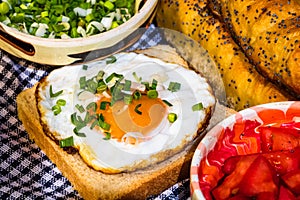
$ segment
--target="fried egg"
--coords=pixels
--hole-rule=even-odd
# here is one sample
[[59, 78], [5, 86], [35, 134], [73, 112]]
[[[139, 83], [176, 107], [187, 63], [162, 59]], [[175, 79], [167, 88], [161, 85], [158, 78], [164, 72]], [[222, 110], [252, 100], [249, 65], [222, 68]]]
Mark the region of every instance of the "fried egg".
[[107, 173], [116, 173], [137, 170], [162, 161], [181, 150], [197, 136], [199, 129], [206, 123], [215, 104], [215, 98], [207, 81], [197, 73], [179, 64], [172, 63], [140, 53], [130, 52], [122, 52], [103, 60], [81, 65], [66, 66], [54, 70], [39, 84], [37, 93], [38, 107], [42, 125], [51, 137], [59, 141], [61, 146], [71, 146], [77, 149], [84, 161], [94, 169]]

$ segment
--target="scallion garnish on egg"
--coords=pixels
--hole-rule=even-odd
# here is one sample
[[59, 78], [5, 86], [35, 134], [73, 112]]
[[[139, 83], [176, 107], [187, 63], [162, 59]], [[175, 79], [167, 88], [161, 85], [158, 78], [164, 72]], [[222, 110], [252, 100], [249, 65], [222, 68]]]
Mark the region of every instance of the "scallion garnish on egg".
[[53, 98], [58, 96], [62, 94], [63, 92], [63, 90], [61, 90], [55, 93], [53, 91], [52, 85], [50, 85], [50, 97]]
[[166, 100], [162, 100], [165, 104], [171, 107], [173, 106], [170, 102]]
[[102, 139], [107, 140], [111, 139], [111, 133], [109, 132], [103, 132], [105, 133], [105, 137]]
[[141, 115], [142, 113], [139, 109], [142, 105], [143, 104], [139, 104], [135, 107], [134, 111], [138, 114]]
[[192, 110], [195, 111], [199, 111], [203, 109], [204, 108], [202, 103], [201, 102], [196, 104], [195, 103], [192, 107]]
[[178, 92], [176, 91], [180, 90], [181, 86], [181, 84], [177, 82], [170, 82], [168, 88], [169, 91], [174, 92]]
[[77, 110], [81, 113], [83, 113], [85, 110], [83, 106], [78, 104], [75, 105], [75, 106]]
[[152, 99], [159, 97], [158, 96], [158, 92], [157, 91], [152, 89], [153, 90], [149, 90], [147, 93], [147, 96]]
[[115, 56], [111, 56], [107, 58], [109, 59], [106, 60], [106, 64], [111, 64], [117, 61], [117, 58]]
[[73, 136], [70, 136], [70, 137], [63, 139], [59, 141], [59, 144], [61, 148], [67, 147], [71, 147], [74, 146], [74, 140]]
[[62, 109], [61, 111], [61, 106], [65, 106], [66, 105], [66, 101], [63, 99], [59, 99], [55, 102], [57, 103], [53, 106], [52, 105], [52, 110], [54, 114], [55, 115], [59, 115], [57, 114], [61, 113]]
[[177, 114], [173, 113], [169, 113], [168, 116], [168, 118], [169, 122], [174, 123], [177, 119]]

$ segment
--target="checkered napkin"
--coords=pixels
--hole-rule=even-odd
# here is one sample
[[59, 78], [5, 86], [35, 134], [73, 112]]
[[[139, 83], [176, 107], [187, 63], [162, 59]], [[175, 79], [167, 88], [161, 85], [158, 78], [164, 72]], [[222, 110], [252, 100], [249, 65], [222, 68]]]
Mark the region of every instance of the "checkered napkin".
[[[69, 181], [63, 176], [59, 170], [48, 158], [34, 142], [30, 140], [22, 124], [17, 117], [16, 96], [25, 89], [31, 87], [43, 77], [49, 73], [53, 67], [49, 66], [44, 66], [17, 58], [2, 51], [0, 46], [0, 199], [81, 199], [80, 195], [72, 187]], [[175, 185], [159, 195], [149, 197], [149, 199], [187, 199], [189, 195], [189, 181], [187, 180]], [[151, 25], [136, 44], [130, 47], [130, 50], [139, 48], [140, 49], [155, 45], [163, 40], [162, 36], [154, 25]]]

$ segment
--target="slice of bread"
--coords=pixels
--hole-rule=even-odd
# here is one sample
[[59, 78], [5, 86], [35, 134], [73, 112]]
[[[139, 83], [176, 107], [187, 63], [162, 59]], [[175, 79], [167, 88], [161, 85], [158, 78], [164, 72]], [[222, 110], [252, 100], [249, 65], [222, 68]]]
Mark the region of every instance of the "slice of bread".
[[[20, 93], [17, 97], [18, 115], [30, 137], [44, 152], [57, 167], [84, 199], [144, 199], [150, 195], [154, 195], [160, 193], [176, 183], [189, 177], [190, 163], [195, 149], [201, 138], [197, 138], [179, 153], [164, 161], [159, 163], [154, 166], [150, 166], [144, 169], [131, 172], [115, 174], [106, 174], [95, 170], [89, 167], [81, 158], [79, 154], [70, 154], [65, 151], [53, 140], [44, 133], [42, 125], [40, 123], [39, 114], [37, 109], [36, 92], [37, 84], [35, 86]], [[156, 57], [162, 56], [170, 61], [186, 64], [184, 60], [175, 53], [175, 51], [168, 48], [163, 48], [159, 47], [160, 52], [164, 49], [164, 53], [157, 54], [157, 49], [144, 50], [144, 53]], [[216, 111], [210, 121], [210, 127], [218, 122], [225, 117], [225, 113], [230, 114], [226, 108], [218, 104], [215, 107]], [[211, 112], [214, 112], [212, 107]]]

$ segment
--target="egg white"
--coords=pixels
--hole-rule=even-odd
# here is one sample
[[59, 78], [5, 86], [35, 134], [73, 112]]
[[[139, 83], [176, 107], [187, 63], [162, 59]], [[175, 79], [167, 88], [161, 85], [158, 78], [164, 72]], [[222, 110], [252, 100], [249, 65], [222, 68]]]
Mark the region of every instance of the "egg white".
[[[169, 151], [177, 152], [196, 137], [199, 126], [206, 116], [206, 108], [214, 106], [215, 100], [210, 87], [206, 80], [194, 71], [185, 68], [177, 64], [168, 63], [161, 60], [132, 52], [128, 53], [120, 53], [115, 55], [116, 59], [116, 63], [106, 64], [106, 60], [103, 60], [88, 64], [88, 69], [84, 70], [82, 65], [70, 66], [63, 67], [52, 71], [41, 84], [38, 89], [38, 108], [41, 114], [41, 120], [55, 138], [59, 140], [72, 136], [74, 137], [74, 147], [77, 148], [80, 154], [87, 164], [98, 170], [110, 173], [135, 170], [155, 163], [161, 161], [167, 157], [162, 153]], [[151, 82], [154, 77], [158, 82], [158, 88], [159, 98], [169, 101], [173, 106], [167, 108], [167, 113], [176, 113], [178, 118], [174, 123], [170, 123], [165, 115], [164, 119], [147, 140], [134, 145], [112, 139], [108, 140], [103, 139], [104, 135], [88, 127], [84, 127], [80, 132], [84, 132], [87, 137], [78, 137], [73, 132], [74, 126], [71, 121], [71, 114], [77, 111], [78, 115], [84, 117], [84, 114], [80, 114], [75, 108], [76, 103], [85, 106], [98, 100], [99, 96], [89, 93], [80, 96], [79, 79], [82, 75], [90, 78], [96, 75], [102, 69], [105, 73], [105, 78], [114, 72], [123, 75], [128, 80], [136, 82], [133, 72], [134, 72], [145, 81]], [[62, 99], [66, 100], [66, 105], [61, 107], [62, 112], [55, 116], [52, 109], [58, 99]], [[168, 86], [171, 81], [181, 83], [180, 91], [174, 92], [167, 90]], [[54, 98], [50, 98], [50, 84], [54, 92], [63, 90], [62, 94]], [[204, 109], [199, 111], [193, 111], [192, 106], [200, 101], [203, 105]]]

